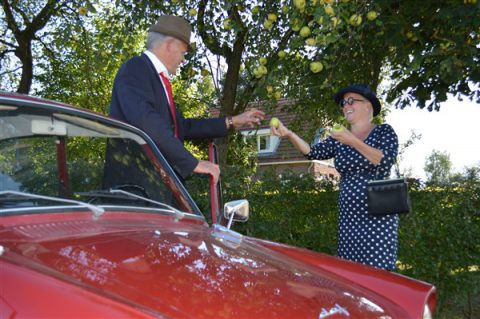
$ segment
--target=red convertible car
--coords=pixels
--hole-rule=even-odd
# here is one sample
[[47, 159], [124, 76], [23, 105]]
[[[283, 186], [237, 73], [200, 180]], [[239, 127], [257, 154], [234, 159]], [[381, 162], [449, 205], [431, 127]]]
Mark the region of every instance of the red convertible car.
[[[143, 132], [131, 126], [92, 112], [60, 103], [11, 93], [0, 93], [0, 318], [330, 318], [431, 318], [436, 304], [435, 288], [427, 283], [308, 250], [245, 236], [230, 229], [233, 220], [247, 220], [249, 211], [248, 200], [237, 200], [213, 210], [212, 225], [208, 222], [151, 139]], [[212, 187], [212, 194], [218, 193], [218, 188]]]

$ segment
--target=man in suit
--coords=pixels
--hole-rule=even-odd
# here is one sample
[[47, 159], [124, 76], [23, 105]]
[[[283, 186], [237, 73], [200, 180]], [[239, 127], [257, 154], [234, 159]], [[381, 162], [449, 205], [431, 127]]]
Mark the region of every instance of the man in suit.
[[178, 67], [184, 60], [184, 55], [190, 48], [190, 42], [191, 26], [187, 21], [180, 17], [166, 15], [159, 18], [156, 24], [151, 25], [148, 31], [146, 45], [147, 50], [140, 56], [133, 57], [121, 66], [115, 78], [113, 89], [109, 115], [114, 118], [124, 121], [145, 131], [155, 142], [177, 174], [184, 179], [192, 173], [211, 174], [217, 183], [220, 172], [218, 165], [205, 161], [196, 159], [183, 145], [184, 139], [209, 138], [222, 137], [227, 135], [229, 129], [241, 127], [247, 125], [252, 127], [264, 119], [264, 113], [256, 110], [248, 111], [233, 117], [210, 119], [200, 119], [184, 118], [180, 112], [175, 109], [171, 92], [169, 76], [174, 75]]

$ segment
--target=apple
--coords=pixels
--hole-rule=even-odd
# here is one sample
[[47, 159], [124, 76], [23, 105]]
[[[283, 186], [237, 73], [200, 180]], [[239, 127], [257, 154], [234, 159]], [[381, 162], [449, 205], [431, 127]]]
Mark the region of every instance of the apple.
[[308, 37], [310, 35], [311, 31], [309, 27], [307, 26], [303, 26], [305, 27], [302, 27], [300, 31], [300, 35], [303, 37]]
[[208, 76], [210, 73], [206, 68], [202, 68], [201, 71], [201, 75], [204, 77]]
[[315, 46], [317, 41], [316, 40], [315, 38], [308, 38], [307, 40], [306, 38], [306, 42], [305, 40], [306, 45], [311, 46]]
[[288, 13], [289, 11], [289, 7], [287, 5], [283, 5], [282, 8], [281, 7], [283, 13]]
[[376, 19], [378, 15], [377, 12], [372, 10], [373, 11], [369, 11], [367, 14], [367, 19], [370, 21], [372, 21]]
[[81, 16], [82, 14], [82, 16], [87, 14], [88, 10], [86, 7], [82, 6], [80, 8], [79, 6], [78, 12]]
[[282, 59], [286, 57], [286, 52], [283, 50], [282, 50], [278, 52], [278, 56], [281, 60]]
[[304, 10], [306, 5], [306, 1], [304, 0], [293, 0], [293, 3], [295, 7], [301, 11], [303, 11]]
[[333, 16], [335, 15], [335, 12], [331, 5], [327, 5], [326, 7], [325, 5], [325, 11], [328, 15]]
[[274, 117], [272, 117], [269, 124], [271, 128], [278, 128], [280, 124], [280, 120], [278, 118]]
[[188, 13], [189, 15], [193, 17], [197, 15], [197, 13], [196, 9], [193, 8], [189, 10]]
[[349, 24], [351, 24], [353, 26], [359, 26], [362, 22], [362, 17], [360, 15], [354, 14], [349, 18]]
[[332, 132], [337, 133], [343, 132], [345, 129], [341, 124], [335, 123], [332, 128]]
[[320, 61], [316, 61], [311, 63], [310, 64], [310, 70], [314, 73], [318, 73], [322, 71], [323, 69], [323, 65]]
[[262, 65], [266, 65], [268, 61], [265, 57], [261, 57], [260, 59], [259, 57], [259, 63]]
[[265, 20], [263, 24], [264, 28], [268, 30], [272, 28], [273, 26], [273, 25], [272, 21], [267, 19], [268, 20]]
[[251, 11], [252, 15], [257, 15], [260, 11], [260, 7], [258, 6], [254, 6], [256, 7], [253, 7]]
[[231, 30], [232, 28], [232, 24], [233, 24], [231, 19], [225, 19], [223, 22], [224, 29], [227, 30]]
[[275, 100], [279, 101], [277, 100], [281, 99], [281, 92], [277, 91], [276, 92], [275, 90], [274, 95]]
[[333, 26], [333, 28], [335, 28], [341, 23], [341, 19], [340, 19], [336, 17], [332, 17], [331, 19]]
[[268, 93], [272, 93], [273, 91], [273, 87], [269, 85], [266, 87], [266, 89]]
[[270, 13], [270, 15], [269, 13], [267, 19], [273, 22], [277, 21], [277, 17], [274, 13]]

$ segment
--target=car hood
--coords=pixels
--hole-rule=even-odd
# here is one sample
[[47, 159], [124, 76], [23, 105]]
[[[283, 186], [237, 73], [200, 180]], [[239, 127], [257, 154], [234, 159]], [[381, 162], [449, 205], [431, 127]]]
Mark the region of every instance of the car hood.
[[[99, 220], [87, 219], [43, 222], [28, 225], [0, 227], [0, 236], [10, 255], [15, 255], [22, 260], [24, 265], [69, 283], [82, 286], [105, 296], [132, 304], [136, 307], [159, 316], [189, 318], [382, 318], [397, 317], [401, 311], [396, 305], [368, 290], [324, 270], [307, 265], [265, 247], [255, 240], [220, 228], [209, 227], [203, 223], [186, 221], [112, 218], [107, 214]], [[14, 238], [10, 243], [6, 238]]]

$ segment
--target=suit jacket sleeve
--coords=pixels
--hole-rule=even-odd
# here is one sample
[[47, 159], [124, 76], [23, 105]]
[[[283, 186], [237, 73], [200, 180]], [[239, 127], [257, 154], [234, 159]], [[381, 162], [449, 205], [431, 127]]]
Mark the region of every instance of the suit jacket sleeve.
[[[177, 111], [180, 135], [177, 139], [173, 132], [173, 122], [170, 112], [167, 98], [159, 77], [156, 73], [153, 66], [146, 56], [139, 56], [131, 59], [124, 64], [117, 73], [114, 83], [110, 108], [110, 116], [122, 120], [143, 130], [152, 138], [176, 172], [183, 178], [188, 177], [199, 162], [182, 144], [183, 136], [194, 138], [201, 138], [227, 135], [225, 124], [221, 125], [221, 119], [190, 120], [186, 119]], [[209, 121], [213, 124], [210, 130], [204, 121]]]

